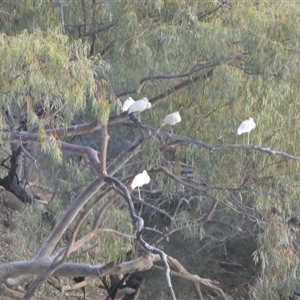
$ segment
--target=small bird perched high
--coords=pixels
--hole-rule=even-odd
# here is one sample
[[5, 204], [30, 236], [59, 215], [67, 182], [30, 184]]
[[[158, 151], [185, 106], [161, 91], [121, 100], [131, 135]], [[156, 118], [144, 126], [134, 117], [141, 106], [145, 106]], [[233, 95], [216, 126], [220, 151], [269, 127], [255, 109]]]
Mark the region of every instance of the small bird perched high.
[[123, 104], [122, 111], [124, 112], [128, 110], [131, 105], [135, 103], [135, 99], [134, 101], [131, 97], [128, 97]]
[[173, 133], [173, 129], [172, 126], [173, 126], [181, 121], [181, 117], [178, 111], [175, 112], [170, 114], [169, 114], [163, 119], [162, 126], [166, 125], [170, 125], [171, 133]]
[[250, 117], [250, 118], [242, 122], [237, 130], [237, 134], [240, 135], [244, 133], [248, 133], [248, 145], [249, 143], [249, 135], [250, 131], [251, 131], [256, 127], [256, 123], [254, 122], [253, 118]]
[[144, 185], [149, 183], [150, 181], [150, 177], [145, 169], [143, 172], [136, 175], [133, 180], [131, 184], [132, 191], [133, 190], [137, 187], [138, 187], [139, 197], [141, 200], [140, 193], [139, 187], [140, 187]]
[[139, 113], [147, 109], [151, 108], [151, 104], [146, 97], [145, 97], [140, 100], [135, 101], [128, 109], [128, 114], [133, 113]]

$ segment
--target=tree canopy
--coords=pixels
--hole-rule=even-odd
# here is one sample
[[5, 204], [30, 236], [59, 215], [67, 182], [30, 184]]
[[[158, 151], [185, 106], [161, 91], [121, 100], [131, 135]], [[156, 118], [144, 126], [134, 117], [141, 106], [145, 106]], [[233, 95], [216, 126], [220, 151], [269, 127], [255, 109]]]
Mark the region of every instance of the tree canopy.
[[[1, 202], [6, 208], [1, 208], [4, 215], [8, 206], [16, 209], [10, 216], [17, 248], [0, 266], [0, 295], [17, 299], [53, 299], [67, 291], [67, 279], [80, 277], [84, 283], [96, 288], [101, 279], [111, 299], [126, 286], [124, 299], [136, 299], [141, 282], [137, 278], [147, 278], [147, 271], [163, 277], [165, 289], [172, 299], [188, 299], [175, 280], [190, 281], [194, 288], [191, 298], [204, 299], [210, 294], [221, 299], [236, 298], [259, 299], [287, 299], [300, 293], [299, 280], [299, 169], [299, 123], [300, 115], [299, 80], [300, 35], [297, 25], [300, 20], [300, 7], [297, 3], [282, 1], [162, 1], [56, 0], [30, 1], [4, 1], [0, 8], [0, 56], [1, 152], [0, 187], [17, 198]], [[129, 96], [136, 100], [146, 97], [153, 106], [137, 116], [122, 111], [122, 105]], [[150, 183], [140, 188], [141, 196], [130, 188], [133, 177], [145, 169], [150, 176]], [[257, 125], [247, 137], [237, 135], [237, 127], [251, 116]], [[161, 126], [165, 116], [176, 111], [180, 112], [181, 120], [172, 130]], [[56, 283], [57, 290], [49, 289], [49, 277], [62, 278], [63, 289]], [[148, 280], [141, 290], [158, 299]]]

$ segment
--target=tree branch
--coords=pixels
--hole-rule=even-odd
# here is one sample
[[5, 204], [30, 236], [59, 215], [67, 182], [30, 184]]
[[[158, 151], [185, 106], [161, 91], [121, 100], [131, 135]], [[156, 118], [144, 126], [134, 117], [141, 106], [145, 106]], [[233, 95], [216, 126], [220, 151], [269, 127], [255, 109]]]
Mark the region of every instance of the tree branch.
[[81, 34], [80, 32], [79, 37], [85, 37], [93, 35], [96, 35], [101, 32], [107, 31], [115, 26], [113, 25], [115, 24], [111, 24], [109, 25], [108, 25], [99, 29], [94, 31], [88, 32]]
[[[29, 274], [38, 275], [42, 273], [46, 270], [51, 266], [52, 262], [46, 259], [35, 258], [25, 261], [20, 261], [5, 263], [0, 265], [0, 282], [5, 282], [6, 279], [10, 277], [16, 277], [22, 275]], [[95, 277], [99, 277], [99, 268], [103, 266], [101, 264], [92, 266], [87, 264], [77, 263], [66, 263], [58, 269], [53, 275], [60, 276], [76, 276]]]
[[107, 124], [103, 124], [102, 127], [102, 142], [101, 149], [102, 147], [101, 156], [101, 175], [104, 176], [102, 177], [107, 176], [106, 164], [107, 154], [107, 150], [109, 138], [109, 135], [107, 131]]
[[[198, 140], [185, 136], [178, 135], [172, 134], [172, 135], [168, 133], [163, 131], [159, 131], [153, 127], [143, 124], [139, 124], [139, 127], [146, 131], [146, 132], [152, 136], [158, 137], [160, 139], [164, 139], [164, 138], [169, 140], [173, 143], [181, 142], [187, 144], [191, 144], [196, 146], [200, 148], [203, 148], [211, 152], [223, 149], [236, 149], [249, 150], [261, 152], [276, 156], [281, 156], [293, 160], [300, 160], [300, 155], [292, 155], [288, 153], [274, 150], [269, 147], [263, 147], [254, 145], [236, 144], [208, 144], [202, 141]], [[134, 123], [127, 122], [122, 124], [124, 125], [132, 127], [138, 126]]]
[[199, 63], [196, 65], [188, 72], [175, 75], [161, 75], [151, 76], [143, 78], [140, 82], [140, 84], [142, 84], [147, 81], [152, 81], [162, 79], [175, 79], [187, 77], [191, 77], [193, 74], [202, 70], [214, 67], [215, 65], [213, 61], [205, 61], [207, 62], [203, 62]]
[[79, 194], [70, 206], [60, 221], [55, 227], [41, 248], [37, 255], [40, 259], [42, 257], [46, 257], [50, 255], [54, 248], [61, 238], [62, 236], [81, 209], [94, 194], [102, 187], [104, 183], [101, 178], [97, 177]]
[[[74, 243], [72, 247], [71, 252], [73, 252], [77, 250], [93, 238], [98, 231], [98, 227], [99, 227], [107, 210], [111, 207], [118, 197], [119, 196], [115, 195], [112, 197], [107, 201], [103, 204], [95, 218], [94, 221], [91, 231], [75, 243]], [[76, 234], [77, 233], [76, 228], [82, 224], [82, 222], [86, 217], [88, 214], [99, 202], [109, 191], [106, 191], [100, 195], [93, 203], [88, 206], [80, 217], [80, 218], [77, 223], [70, 239], [72, 239], [75, 231]], [[62, 255], [65, 251], [66, 247], [57, 250], [53, 255], [53, 257], [58, 257]]]
[[[24, 296], [24, 293], [10, 289], [4, 284], [2, 283], [0, 286], [0, 294], [4, 296], [16, 299], [22, 300]], [[53, 298], [47, 297], [32, 297], [31, 300], [54, 300]]]
[[[169, 263], [177, 268], [178, 272], [171, 270], [170, 273], [173, 276], [179, 277], [187, 280], [191, 281], [196, 284], [201, 284], [213, 291], [215, 293], [223, 299], [225, 300], [227, 299], [225, 294], [221, 288], [215, 286], [215, 283], [211, 280], [202, 278], [197, 275], [193, 275], [188, 272], [177, 260], [169, 256], [168, 257]], [[163, 268], [155, 265], [154, 268], [163, 271]]]

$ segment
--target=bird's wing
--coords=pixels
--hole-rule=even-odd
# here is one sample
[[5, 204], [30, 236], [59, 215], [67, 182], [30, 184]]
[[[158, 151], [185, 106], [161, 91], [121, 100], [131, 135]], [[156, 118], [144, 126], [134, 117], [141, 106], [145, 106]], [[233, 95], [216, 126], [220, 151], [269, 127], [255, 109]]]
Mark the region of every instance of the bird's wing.
[[247, 132], [247, 121], [243, 121], [240, 125], [237, 131], [237, 134], [240, 135], [245, 132]]
[[142, 174], [137, 174], [134, 178], [131, 185], [132, 189], [133, 189], [139, 186], [140, 185], [141, 177]]
[[124, 103], [122, 109], [122, 111], [127, 111], [131, 105], [135, 103], [136, 102], [132, 99], [127, 99]]

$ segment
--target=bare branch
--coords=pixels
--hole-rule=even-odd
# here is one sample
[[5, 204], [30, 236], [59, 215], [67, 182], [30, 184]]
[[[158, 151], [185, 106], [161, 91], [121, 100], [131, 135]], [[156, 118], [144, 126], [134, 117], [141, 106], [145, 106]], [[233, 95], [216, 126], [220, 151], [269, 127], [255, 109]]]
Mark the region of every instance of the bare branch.
[[173, 289], [170, 276], [170, 268], [167, 260], [167, 256], [165, 252], [163, 251], [162, 250], [150, 245], [147, 243], [141, 238], [140, 237], [139, 242], [142, 244], [143, 248], [154, 253], [159, 255], [161, 259], [165, 266], [165, 272], [167, 284], [170, 290], [173, 300], [176, 300], [176, 296]]
[[214, 66], [212, 61], [207, 61], [209, 62], [203, 62], [200, 67], [198, 64], [197, 66], [192, 68], [189, 72], [175, 75], [161, 75], [151, 76], [144, 78], [140, 81], [140, 84], [142, 84], [147, 81], [153, 81], [161, 79], [175, 79], [187, 77], [191, 77], [191, 75], [204, 69], [211, 68]]
[[[226, 300], [226, 296], [221, 288], [220, 288], [214, 285], [217, 283], [213, 281], [208, 279], [204, 279], [200, 277], [197, 275], [193, 275], [188, 272], [177, 260], [169, 256], [168, 257], [169, 263], [175, 267], [177, 268], [178, 272], [172, 271], [171, 269], [170, 274], [173, 276], [179, 277], [193, 282], [194, 283], [203, 285], [211, 290], [223, 299]], [[163, 270], [163, 268], [159, 266], [154, 266], [154, 269]]]
[[135, 236], [126, 234], [112, 229], [106, 228], [101, 228], [103, 229], [98, 229], [98, 232], [111, 232], [122, 237], [125, 237], [130, 239], [134, 239], [136, 238]]
[[103, 124], [102, 129], [102, 142], [101, 149], [102, 147], [101, 156], [101, 174], [103, 177], [108, 175], [107, 174], [106, 167], [107, 151], [109, 136], [107, 130], [107, 124]]
[[64, 286], [62, 290], [65, 291], [72, 291], [80, 289], [86, 286], [87, 286], [87, 282], [85, 281], [81, 281], [83, 282], [80, 282], [71, 286]]
[[137, 258], [137, 259], [125, 262], [122, 263], [108, 268], [105, 266], [99, 269], [100, 274], [99, 275], [99, 276], [103, 276], [113, 274], [123, 274], [132, 273], [136, 271], [139, 271], [148, 270], [152, 267], [154, 262], [160, 261], [160, 256], [158, 255], [146, 253], [142, 256]]
[[174, 220], [172, 216], [163, 210], [158, 207], [155, 206], [141, 199], [135, 197], [134, 199], [144, 205], [164, 215], [169, 218], [171, 222], [174, 222]]
[[[20, 261], [5, 263], [0, 265], [0, 282], [5, 282], [6, 279], [10, 277], [15, 277], [28, 274], [39, 275], [45, 271], [51, 266], [52, 262], [46, 259], [41, 259], [36, 258], [25, 261]], [[88, 264], [76, 263], [66, 263], [60, 267], [54, 274], [56, 276], [76, 276], [95, 277], [99, 277], [99, 268], [103, 266], [101, 264], [92, 266]]]
[[[202, 74], [192, 77], [192, 76], [188, 79], [170, 88], [165, 92], [155, 97], [150, 99], [149, 102], [151, 102], [152, 106], [153, 106], [159, 103], [164, 99], [169, 96], [190, 85], [193, 84], [201, 79], [205, 80], [206, 79], [212, 75], [212, 71], [207, 71], [206, 74]], [[108, 125], [112, 125], [117, 123], [121, 121], [121, 117], [114, 115], [116, 116], [111, 116], [109, 119]], [[122, 115], [127, 115], [126, 111], [125, 113], [121, 114]], [[116, 97], [120, 97], [120, 95], [116, 95]], [[125, 93], [121, 94], [124, 95], [124, 94]]]
[[[101, 129], [102, 126], [97, 119], [88, 123], [72, 125], [65, 128], [46, 129], [44, 133], [48, 136], [53, 136], [57, 139], [65, 137], [68, 137], [80, 135], [93, 132], [97, 130]], [[23, 132], [10, 132], [10, 136], [8, 138], [12, 140], [17, 142], [16, 139], [16, 135], [14, 135], [20, 133], [18, 143], [21, 139], [24, 143], [24, 141], [32, 139], [32, 136], [34, 133], [22, 131]], [[3, 133], [3, 136], [8, 135], [8, 133]]]
[[114, 27], [114, 24], [109, 24], [111, 25], [108, 25], [97, 30], [89, 32], [83, 33], [79, 33], [79, 37], [85, 37], [98, 34], [101, 32], [107, 31], [113, 27]]
[[[20, 300], [24, 299], [24, 293], [10, 289], [4, 284], [2, 283], [0, 286], [0, 293], [1, 295], [15, 299], [19, 299]], [[32, 297], [31, 300], [54, 300], [53, 298], [47, 297]]]
[[[214, 145], [208, 144], [202, 141], [193, 139], [185, 136], [176, 135], [172, 135], [166, 132], [160, 131], [150, 126], [143, 124], [139, 124], [139, 127], [143, 129], [148, 133], [149, 133], [153, 136], [159, 137], [160, 139], [165, 138], [169, 139], [173, 143], [181, 142], [187, 144], [192, 144], [200, 148], [203, 148], [208, 150], [211, 152], [222, 149], [236, 149], [249, 150], [261, 152], [269, 154], [275, 156], [281, 156], [293, 160], [300, 160], [300, 155], [292, 155], [288, 153], [274, 150], [269, 147], [263, 147], [254, 145], [236, 144], [218, 144]], [[136, 124], [130, 123], [122, 123], [124, 125], [132, 127], [136, 127]]]
[[180, 177], [177, 176], [172, 173], [165, 167], [158, 167], [156, 168], [152, 168], [149, 172], [149, 173], [153, 172], [157, 172], [161, 171], [174, 180], [179, 183], [180, 183], [185, 186], [190, 187], [199, 191], [205, 191], [211, 188], [202, 185], [198, 182], [199, 183], [192, 184], [191, 180], [185, 180]]
[[[49, 256], [57, 242], [59, 241], [62, 235], [77, 214], [80, 209], [91, 197], [103, 184], [103, 181], [98, 178], [97, 177], [89, 187], [84, 190], [75, 200], [66, 213], [58, 225], [54, 229], [42, 247], [37, 256], [40, 257]], [[85, 217], [81, 218], [76, 227], [61, 260], [57, 262], [57, 259], [61, 256], [58, 254], [56, 258], [47, 270], [39, 275], [37, 279], [31, 285], [24, 297], [24, 300], [30, 299], [33, 294], [40, 284], [49, 276], [54, 273], [65, 264], [67, 258], [71, 250], [74, 241], [80, 226]], [[102, 209], [99, 214], [97, 219], [96, 217], [96, 227], [94, 223], [93, 231], [88, 235], [90, 240], [96, 232], [98, 226], [101, 219], [102, 219], [103, 213], [107, 209]], [[143, 227], [143, 221], [141, 222], [141, 218], [137, 216], [138, 222], [139, 231], [141, 231]], [[75, 206], [74, 203], [78, 203]], [[85, 212], [87, 214], [89, 210]], [[126, 161], [126, 157], [124, 158]], [[125, 163], [124, 159], [123, 163]]]
[[176, 297], [171, 283], [170, 274], [170, 270], [169, 266], [167, 262], [167, 255], [161, 250], [155, 247], [151, 246], [142, 239], [142, 232], [144, 228], [144, 220], [136, 214], [134, 206], [130, 195], [126, 187], [117, 179], [113, 177], [107, 176], [103, 179], [108, 183], [116, 185], [118, 189], [120, 189], [122, 195], [126, 201], [127, 202], [130, 213], [131, 218], [135, 226], [135, 228], [137, 232], [137, 239], [141, 244], [144, 249], [153, 253], [159, 254], [166, 268], [166, 277], [168, 286], [170, 289], [173, 299], [176, 300]]

